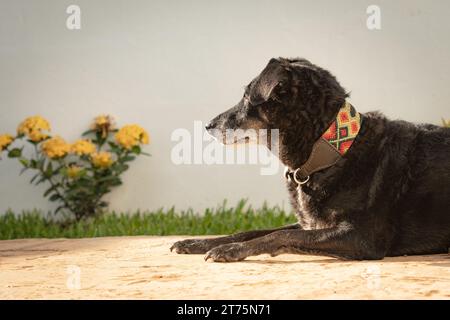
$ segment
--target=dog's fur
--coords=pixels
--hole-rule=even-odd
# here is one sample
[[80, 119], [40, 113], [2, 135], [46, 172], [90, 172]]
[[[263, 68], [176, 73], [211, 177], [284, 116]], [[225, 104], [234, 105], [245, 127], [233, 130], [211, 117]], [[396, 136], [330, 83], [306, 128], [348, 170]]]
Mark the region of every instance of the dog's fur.
[[[267, 253], [273, 256], [282, 253], [302, 253], [326, 255], [347, 259], [381, 259], [386, 256], [445, 253], [450, 245], [450, 129], [427, 124], [417, 125], [403, 121], [391, 121], [376, 112], [362, 114], [362, 125], [359, 133], [351, 148], [338, 163], [327, 169], [314, 173], [308, 182], [297, 189], [295, 182], [287, 182], [292, 204], [298, 217], [298, 224], [271, 230], [252, 231], [214, 239], [193, 239], [176, 242], [172, 248], [179, 253], [207, 253], [205, 258], [217, 261], [239, 261], [249, 256]], [[287, 167], [294, 170], [302, 165], [307, 159], [315, 142], [328, 127], [347, 97], [346, 92], [331, 73], [303, 59], [280, 59], [271, 60], [262, 73], [249, 84], [241, 101], [234, 107], [212, 120], [206, 129], [279, 129], [279, 158]]]

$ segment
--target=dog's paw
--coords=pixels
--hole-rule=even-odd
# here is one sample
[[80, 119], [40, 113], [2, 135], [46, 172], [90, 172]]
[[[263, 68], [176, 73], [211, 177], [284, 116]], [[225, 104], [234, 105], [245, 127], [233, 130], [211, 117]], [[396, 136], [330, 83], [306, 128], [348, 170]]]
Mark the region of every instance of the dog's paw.
[[208, 261], [210, 259], [215, 262], [232, 262], [244, 260], [248, 256], [243, 249], [243, 244], [237, 242], [235, 243], [223, 244], [208, 251], [205, 257], [205, 261]]
[[203, 254], [207, 252], [210, 248], [207, 246], [206, 239], [188, 239], [186, 240], [178, 241], [174, 243], [170, 249], [170, 251], [176, 250], [175, 251], [176, 253], [181, 254]]

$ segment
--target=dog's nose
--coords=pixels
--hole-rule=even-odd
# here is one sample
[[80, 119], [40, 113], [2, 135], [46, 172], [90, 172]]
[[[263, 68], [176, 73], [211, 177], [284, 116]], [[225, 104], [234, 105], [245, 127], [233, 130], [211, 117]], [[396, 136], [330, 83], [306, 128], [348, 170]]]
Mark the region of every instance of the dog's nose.
[[213, 129], [215, 125], [214, 126], [213, 122], [208, 122], [210, 123], [206, 124], [205, 129], [208, 130]]

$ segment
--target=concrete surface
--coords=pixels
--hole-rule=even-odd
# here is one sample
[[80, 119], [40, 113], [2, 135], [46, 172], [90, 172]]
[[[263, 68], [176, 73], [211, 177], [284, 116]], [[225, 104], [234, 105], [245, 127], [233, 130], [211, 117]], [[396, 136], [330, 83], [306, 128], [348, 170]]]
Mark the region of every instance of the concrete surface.
[[178, 255], [169, 251], [170, 244], [185, 237], [121, 237], [78, 239], [35, 239], [0, 241], [0, 299], [219, 299], [428, 299], [450, 299], [450, 255], [414, 256], [387, 258], [381, 261], [371, 261], [353, 262], [318, 256], [284, 255], [273, 257], [266, 255], [252, 257], [245, 261], [236, 263], [221, 263], [205, 262], [202, 255]]

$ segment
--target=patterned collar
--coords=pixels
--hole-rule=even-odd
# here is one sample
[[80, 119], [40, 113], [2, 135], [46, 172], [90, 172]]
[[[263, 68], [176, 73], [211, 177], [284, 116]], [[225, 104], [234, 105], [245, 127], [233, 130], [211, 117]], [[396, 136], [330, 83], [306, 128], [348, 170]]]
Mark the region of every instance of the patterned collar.
[[355, 139], [358, 134], [361, 127], [361, 116], [350, 103], [346, 101], [343, 107], [342, 106], [337, 115], [331, 124], [322, 137], [324, 139], [335, 148], [336, 148], [341, 155], [344, 155], [349, 149], [353, 143]]
[[331, 124], [322, 136], [314, 144], [310, 155], [306, 162], [299, 168], [292, 170], [286, 167], [285, 176], [289, 181], [294, 181], [298, 187], [308, 182], [311, 174], [332, 166], [348, 151], [356, 138], [360, 130], [362, 121], [362, 117], [349, 102], [346, 101], [339, 111]]

